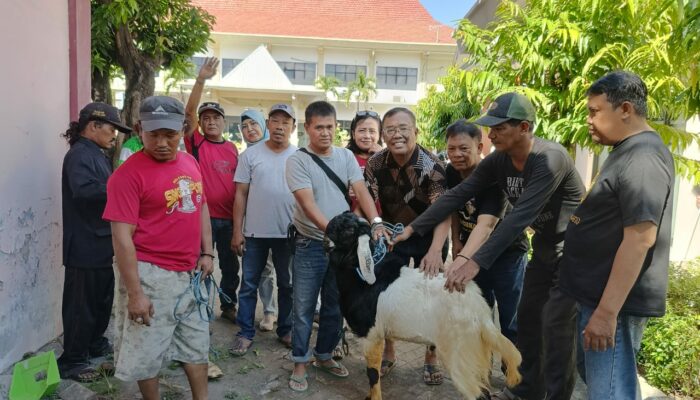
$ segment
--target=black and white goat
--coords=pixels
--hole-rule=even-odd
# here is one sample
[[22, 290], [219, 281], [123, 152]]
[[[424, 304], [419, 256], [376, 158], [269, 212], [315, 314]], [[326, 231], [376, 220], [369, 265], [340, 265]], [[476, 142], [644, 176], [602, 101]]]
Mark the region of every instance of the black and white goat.
[[368, 399], [378, 400], [382, 399], [379, 375], [385, 338], [436, 346], [438, 356], [459, 392], [469, 400], [478, 397], [487, 384], [493, 353], [499, 353], [506, 368], [506, 383], [510, 386], [517, 384], [521, 378], [517, 368], [521, 361], [521, 355], [512, 343], [502, 335], [492, 320], [492, 314], [477, 285], [472, 282], [468, 284], [464, 293], [450, 293], [443, 289], [445, 279], [442, 275], [435, 279], [426, 279], [420, 271], [403, 265], [396, 255], [388, 253], [375, 270], [372, 260], [369, 225], [349, 211], [332, 219], [326, 229], [326, 248], [329, 253], [329, 267], [335, 269], [340, 297], [340, 306], [344, 317], [355, 334], [365, 339], [364, 346], [370, 389]]

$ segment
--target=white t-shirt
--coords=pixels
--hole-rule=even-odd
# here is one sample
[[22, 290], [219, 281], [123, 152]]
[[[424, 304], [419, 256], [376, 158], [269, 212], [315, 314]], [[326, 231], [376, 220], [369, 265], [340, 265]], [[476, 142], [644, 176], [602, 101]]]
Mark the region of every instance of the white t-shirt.
[[292, 145], [280, 153], [274, 153], [264, 142], [250, 147], [241, 154], [234, 178], [235, 183], [249, 183], [249, 187], [243, 231], [244, 237], [271, 238], [286, 238], [288, 225], [291, 223], [295, 202], [293, 195], [289, 190], [285, 181], [286, 160], [297, 151], [297, 147]]

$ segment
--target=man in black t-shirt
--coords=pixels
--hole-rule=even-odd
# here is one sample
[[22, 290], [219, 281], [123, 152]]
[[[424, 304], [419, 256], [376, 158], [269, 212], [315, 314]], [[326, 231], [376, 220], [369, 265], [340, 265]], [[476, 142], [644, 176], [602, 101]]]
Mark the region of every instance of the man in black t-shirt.
[[495, 185], [504, 191], [513, 208], [504, 218], [489, 238], [472, 257], [447, 275], [446, 289], [463, 291], [467, 282], [472, 279], [483, 269], [488, 269], [494, 262], [529, 225], [535, 232], [532, 239], [533, 255], [526, 270], [522, 296], [518, 309], [517, 346], [523, 357], [520, 369], [523, 379], [518, 386], [493, 394], [492, 399], [507, 400], [523, 398], [532, 399], [569, 399], [573, 391], [575, 358], [575, 302], [561, 293], [558, 287], [559, 266], [567, 222], [583, 197], [584, 187], [571, 158], [561, 145], [533, 136], [535, 108], [526, 97], [517, 93], [507, 93], [498, 97], [490, 106], [486, 114], [475, 122], [480, 125], [489, 126], [489, 136], [496, 151], [484, 158], [470, 176], [438, 199], [433, 205], [410, 224], [395, 240], [403, 240], [415, 232], [421, 235], [428, 232], [448, 215], [464, 206], [464, 202]]
[[[521, 294], [527, 258], [526, 253], [529, 247], [525, 234], [522, 232], [517, 238], [494, 262], [491, 268], [482, 270], [474, 279], [487, 302], [492, 308], [497, 301], [501, 332], [515, 344], [517, 335], [517, 309]], [[503, 191], [495, 185], [465, 202], [463, 207], [455, 212], [452, 217], [452, 249], [453, 263], [447, 268], [446, 273], [459, 266], [469, 259], [487, 239], [508, 207]], [[481, 160], [480, 154], [483, 146], [481, 129], [463, 119], [449, 125], [446, 131], [447, 153], [451, 163], [446, 168], [447, 184], [449, 188], [455, 187], [472, 173]]]
[[646, 122], [646, 104], [647, 88], [639, 76], [621, 71], [610, 73], [597, 81], [588, 89], [589, 131], [594, 142], [613, 147], [585, 199], [570, 218], [561, 267], [561, 290], [579, 303], [579, 333], [584, 352], [585, 378], [588, 388], [588, 399], [632, 400], [640, 397], [635, 358], [648, 317], [661, 317], [665, 312], [665, 300], [667, 288], [675, 172], [672, 155], [659, 136]]

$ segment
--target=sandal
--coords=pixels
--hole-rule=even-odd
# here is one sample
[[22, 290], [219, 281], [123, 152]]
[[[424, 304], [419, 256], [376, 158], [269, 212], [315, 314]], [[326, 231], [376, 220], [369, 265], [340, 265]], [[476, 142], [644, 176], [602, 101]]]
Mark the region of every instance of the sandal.
[[302, 376], [297, 376], [293, 374], [290, 375], [288, 386], [294, 391], [299, 392], [305, 392], [308, 388], [308, 374], [306, 373]]
[[90, 367], [86, 367], [84, 368], [73, 372], [65, 378], [70, 379], [80, 383], [90, 383], [95, 382], [102, 379], [103, 375], [98, 371]]
[[425, 384], [430, 385], [441, 385], [444, 378], [442, 372], [437, 364], [424, 364], [423, 373], [423, 380]]
[[339, 378], [346, 378], [349, 376], [349, 372], [346, 367], [336, 361], [331, 358], [331, 364], [327, 365], [323, 364], [320, 360], [316, 360], [312, 362], [312, 366], [333, 376]]
[[383, 358], [381, 362], [380, 373], [380, 377], [384, 377], [388, 375], [391, 370], [395, 367], [398, 360], [396, 359], [393, 361], [384, 359]]
[[253, 341], [240, 336], [236, 336], [233, 346], [229, 351], [230, 355], [237, 357], [241, 357], [245, 355], [252, 345]]
[[344, 357], [344, 353], [341, 345], [339, 345], [335, 347], [332, 353], [332, 359], [338, 361], [342, 360]]
[[493, 400], [522, 400], [524, 399], [520, 397], [511, 392], [507, 389], [505, 389], [492, 394], [491, 393], [490, 399]]
[[291, 334], [287, 334], [287, 335], [280, 337], [279, 335], [277, 338], [278, 342], [279, 342], [285, 345], [286, 348], [291, 349], [292, 347], [292, 341]]

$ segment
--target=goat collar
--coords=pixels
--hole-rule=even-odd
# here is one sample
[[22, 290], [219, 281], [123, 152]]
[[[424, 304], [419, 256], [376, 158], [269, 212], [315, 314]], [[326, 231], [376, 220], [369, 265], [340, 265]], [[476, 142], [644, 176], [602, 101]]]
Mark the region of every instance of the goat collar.
[[356, 270], [360, 278], [367, 283], [371, 285], [376, 282], [376, 277], [374, 271], [374, 263], [370, 246], [370, 236], [365, 234], [360, 236], [358, 239], [357, 254], [359, 263], [359, 267]]

